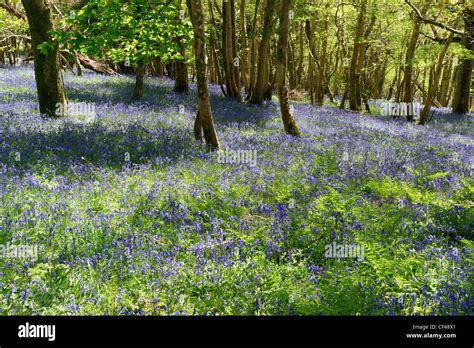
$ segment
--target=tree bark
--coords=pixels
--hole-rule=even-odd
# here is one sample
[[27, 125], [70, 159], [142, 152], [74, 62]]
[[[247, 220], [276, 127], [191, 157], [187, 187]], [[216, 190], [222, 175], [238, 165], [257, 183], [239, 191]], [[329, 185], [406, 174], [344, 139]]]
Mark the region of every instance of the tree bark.
[[441, 73], [441, 70], [443, 66], [443, 61], [450, 44], [451, 44], [453, 38], [453, 34], [452, 32], [443, 47], [439, 55], [437, 64], [435, 68], [433, 73], [433, 77], [428, 93], [423, 110], [421, 111], [419, 125], [425, 125], [427, 121], [429, 112], [438, 89], [438, 86]]
[[[327, 46], [328, 41], [327, 37], [328, 27], [328, 16], [324, 15], [323, 24], [323, 33], [322, 38], [320, 59], [319, 70], [318, 74], [319, 78], [316, 87], [316, 105], [323, 105], [324, 97], [326, 89], [325, 78], [326, 74]], [[326, 13], [329, 13], [329, 6], [326, 5]]]
[[263, 104], [264, 94], [268, 87], [268, 78], [269, 74], [267, 73], [269, 62], [269, 46], [270, 42], [273, 12], [275, 4], [275, 0], [267, 0], [265, 9], [264, 14], [264, 25], [263, 29], [262, 38], [259, 47], [259, 52], [257, 73], [257, 77], [255, 82], [255, 86], [252, 91], [252, 95], [250, 99], [250, 103], [259, 104]]
[[[50, 32], [53, 28], [53, 23], [51, 17], [51, 9], [46, 0], [21, 0], [25, 10], [31, 34], [34, 63], [35, 77], [38, 95], [40, 113], [49, 117], [63, 116], [57, 110], [63, 110], [63, 107], [57, 108], [58, 103], [64, 104], [66, 99], [65, 97], [61, 75], [58, 47], [52, 43]], [[42, 54], [38, 49], [38, 45], [46, 42], [51, 45], [46, 54]]]
[[176, 74], [176, 78], [174, 87], [174, 91], [180, 93], [184, 93], [188, 92], [189, 89], [188, 84], [188, 71], [187, 66], [185, 62], [185, 49], [183, 46], [180, 51], [181, 55], [182, 55], [184, 60], [178, 61], [175, 62]]
[[361, 111], [361, 105], [359, 85], [359, 78], [360, 78], [358, 69], [359, 53], [362, 49], [362, 39], [364, 24], [364, 19], [367, 7], [367, 0], [362, 0], [361, 4], [361, 8], [358, 17], [354, 40], [354, 47], [349, 72], [349, 84], [348, 93], [350, 109], [354, 111]]
[[240, 0], [240, 37], [242, 54], [241, 71], [242, 80], [244, 87], [245, 91], [248, 93], [250, 87], [249, 76], [249, 68], [248, 70], [249, 62], [249, 51], [247, 39], [247, 27], [245, 14], [246, 4], [246, 0]]
[[453, 58], [451, 57], [449, 58], [448, 59], [448, 63], [444, 66], [441, 80], [441, 84], [440, 88], [438, 92], [437, 98], [443, 107], [447, 106], [449, 101], [447, 97], [448, 96], [448, 92], [450, 88], [450, 84], [452, 72]]
[[136, 74], [136, 79], [134, 91], [134, 98], [137, 99], [141, 98], [142, 94], [143, 87], [144, 77], [146, 71], [146, 67], [144, 65], [140, 65], [137, 69]]
[[[404, 78], [403, 99], [402, 99], [404, 103], [409, 103], [413, 106], [413, 97], [414, 93], [413, 82], [413, 60], [414, 56], [419, 35], [420, 29], [421, 24], [419, 19], [415, 17], [415, 23], [412, 31], [407, 50], [405, 58]], [[407, 115], [407, 121], [413, 122], [414, 118], [414, 115]], [[425, 5], [421, 13], [424, 14], [427, 8], [427, 5]], [[413, 107], [412, 108], [409, 110], [413, 110]]]
[[[473, 67], [473, 59], [467, 56], [459, 65], [457, 70], [456, 87], [454, 96], [452, 109], [453, 113], [463, 114], [469, 112], [469, 101], [471, 85], [471, 79]], [[463, 19], [465, 24], [465, 33], [462, 38], [462, 42], [465, 48], [469, 50], [471, 55], [474, 54], [474, 9], [472, 7], [465, 10]]]
[[223, 56], [226, 86], [227, 96], [236, 99], [240, 99], [240, 82], [238, 57], [236, 55], [235, 28], [234, 0], [225, 0], [222, 5], [223, 25], [222, 35], [223, 39]]
[[257, 70], [257, 47], [258, 47], [256, 31], [257, 31], [257, 19], [260, 0], [256, 0], [254, 15], [251, 30], [251, 38], [250, 43], [251, 47], [250, 58], [250, 70], [249, 85], [249, 89], [247, 93], [247, 99], [250, 100], [255, 86]]
[[289, 28], [289, 12], [291, 8], [290, 0], [281, 0], [280, 25], [277, 52], [277, 66], [276, 77], [278, 89], [278, 93], [283, 125], [287, 134], [295, 136], [301, 136], [295, 121], [290, 112], [288, 101], [288, 88], [286, 82], [286, 70], [287, 52]]
[[96, 61], [86, 56], [81, 53], [77, 52], [77, 57], [79, 61], [79, 62], [84, 68], [89, 69], [98, 73], [108, 75], [119, 75], [118, 73], [109, 67], [105, 64]]
[[198, 111], [195, 124], [195, 136], [197, 140], [201, 140], [203, 134], [207, 149], [213, 151], [219, 148], [219, 141], [215, 129], [212, 114], [208, 90], [207, 61], [206, 53], [203, 4], [201, 0], [187, 0], [187, 6], [190, 13], [193, 27], [194, 37], [194, 48], [196, 65], [197, 87], [198, 96], [199, 100]]
[[306, 19], [305, 26], [305, 33], [308, 41], [309, 53], [312, 59], [309, 59], [308, 70], [308, 76], [307, 87], [309, 91], [311, 104], [315, 104], [315, 97], [316, 81], [318, 78], [318, 71], [316, 65], [316, 58], [317, 56], [315, 44], [315, 38], [314, 31], [315, 27], [309, 19]]
[[[188, 71], [186, 63], [186, 51], [184, 46], [182, 43], [182, 37], [178, 36], [175, 39], [180, 48], [180, 52], [182, 59], [175, 62], [176, 78], [174, 87], [174, 91], [180, 93], [185, 93], [189, 91], [188, 82]], [[178, 9], [181, 9], [181, 2], [179, 0]], [[176, 19], [178, 23], [180, 20], [179, 14]]]

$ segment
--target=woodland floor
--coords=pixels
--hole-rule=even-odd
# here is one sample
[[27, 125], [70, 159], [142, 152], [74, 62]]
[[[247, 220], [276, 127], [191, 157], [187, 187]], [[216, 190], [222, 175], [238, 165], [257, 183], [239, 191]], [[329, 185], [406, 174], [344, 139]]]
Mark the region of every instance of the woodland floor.
[[[274, 100], [261, 107], [233, 102], [223, 97], [218, 86], [211, 86], [213, 115], [223, 150], [257, 150], [257, 164], [218, 163], [218, 153], [209, 153], [193, 140], [192, 129], [196, 108], [195, 86], [187, 96], [172, 93], [173, 81], [147, 77], [142, 102], [131, 102], [134, 79], [130, 77], [109, 77], [88, 73], [81, 77], [65, 74], [65, 85], [70, 101], [95, 103], [97, 118], [87, 121], [74, 119], [44, 120], [37, 115], [37, 98], [32, 68], [0, 68], [0, 243], [40, 247], [37, 259], [0, 258], [0, 314], [198, 314], [353, 315], [472, 314], [473, 182], [472, 178], [474, 141], [472, 118], [459, 119], [440, 109], [427, 128], [377, 115], [358, 115], [329, 105], [318, 107], [294, 102], [294, 115], [303, 136], [298, 139], [283, 134], [278, 105]], [[326, 258], [326, 245], [359, 245], [364, 257]]]

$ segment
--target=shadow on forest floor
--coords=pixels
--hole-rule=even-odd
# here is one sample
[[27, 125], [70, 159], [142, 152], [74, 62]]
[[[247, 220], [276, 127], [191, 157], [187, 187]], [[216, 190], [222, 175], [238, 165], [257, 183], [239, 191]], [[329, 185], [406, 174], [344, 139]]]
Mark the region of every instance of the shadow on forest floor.
[[[67, 120], [44, 120], [31, 112], [32, 106], [37, 111], [37, 97], [29, 76], [25, 83], [29, 88], [24, 88], [21, 82], [11, 86], [8, 92], [0, 93], [0, 122], [1, 142], [6, 144], [0, 148], [0, 156], [2, 162], [19, 174], [27, 171], [42, 172], [54, 172], [55, 175], [68, 173], [72, 167], [92, 165], [99, 168], [108, 168], [119, 169], [128, 163], [141, 164], [161, 158], [172, 161], [196, 158], [205, 154], [203, 146], [198, 146], [192, 135], [192, 127], [197, 107], [197, 97], [194, 84], [190, 84], [190, 92], [183, 94], [173, 92], [173, 81], [164, 79], [146, 78], [142, 99], [136, 102], [131, 96], [134, 85], [133, 79], [128, 77], [106, 77], [87, 73], [84, 77], [68, 76], [65, 82], [68, 98], [72, 102], [86, 102], [95, 104], [99, 121], [88, 124], [74, 123]], [[218, 86], [211, 86], [211, 100], [216, 127], [223, 132], [227, 126], [232, 127], [242, 123], [253, 128], [264, 127], [267, 121], [275, 115], [276, 103], [269, 103], [261, 107], [242, 103], [224, 98]], [[185, 108], [187, 116], [187, 124], [175, 122], [180, 106]], [[10, 108], [5, 105], [9, 102], [13, 102]], [[28, 111], [17, 112], [20, 108]]]

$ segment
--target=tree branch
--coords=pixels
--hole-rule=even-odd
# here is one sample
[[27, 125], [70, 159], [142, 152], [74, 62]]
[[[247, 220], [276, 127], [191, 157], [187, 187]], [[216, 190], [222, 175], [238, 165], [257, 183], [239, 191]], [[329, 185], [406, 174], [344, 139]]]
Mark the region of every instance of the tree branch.
[[458, 35], [464, 36], [466, 34], [462, 31], [460, 31], [431, 19], [423, 17], [423, 16], [417, 7], [410, 2], [409, 0], [405, 0], [405, 3], [411, 7], [415, 13], [418, 19], [426, 23], [428, 23], [444, 29]]
[[[445, 43], [447, 39], [436, 37], [432, 37], [427, 34], [420, 32], [421, 35], [435, 42], [437, 42], [441, 44], [443, 44]], [[452, 41], [453, 42], [461, 42], [461, 38], [459, 37], [454, 37]]]
[[22, 35], [12, 34], [5, 37], [0, 37], [0, 42], [4, 42], [12, 38], [14, 38], [22, 40], [29, 42], [31, 41], [31, 37], [26, 35]]
[[26, 15], [22, 13], [14, 8], [5, 3], [0, 3], [0, 8], [2, 8], [19, 19], [26, 20]]

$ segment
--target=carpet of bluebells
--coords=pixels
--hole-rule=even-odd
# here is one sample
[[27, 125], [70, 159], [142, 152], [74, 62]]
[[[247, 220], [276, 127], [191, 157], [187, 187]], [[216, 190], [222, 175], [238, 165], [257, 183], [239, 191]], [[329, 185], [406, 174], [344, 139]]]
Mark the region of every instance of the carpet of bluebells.
[[[7, 315], [438, 315], [472, 315], [473, 276], [473, 161], [474, 139], [472, 118], [457, 118], [440, 109], [427, 128], [381, 116], [355, 114], [329, 106], [317, 107], [302, 103], [294, 103], [294, 115], [304, 137], [298, 139], [283, 134], [277, 102], [271, 101], [261, 107], [233, 102], [223, 97], [218, 86], [210, 86], [215, 123], [223, 149], [257, 150], [257, 165], [217, 162], [217, 153], [209, 153], [193, 139], [192, 129], [196, 108], [195, 86], [188, 95], [174, 94], [172, 80], [146, 77], [143, 100], [132, 101], [134, 78], [102, 76], [87, 72], [81, 78], [66, 72], [64, 79], [69, 101], [95, 103], [96, 119], [82, 122], [70, 117], [53, 121], [39, 117], [33, 70], [27, 67], [0, 69], [0, 244], [38, 245], [38, 258], [0, 258], [0, 313]], [[365, 259], [325, 257], [325, 245], [333, 243], [362, 245]]]

